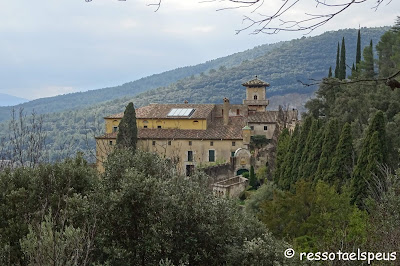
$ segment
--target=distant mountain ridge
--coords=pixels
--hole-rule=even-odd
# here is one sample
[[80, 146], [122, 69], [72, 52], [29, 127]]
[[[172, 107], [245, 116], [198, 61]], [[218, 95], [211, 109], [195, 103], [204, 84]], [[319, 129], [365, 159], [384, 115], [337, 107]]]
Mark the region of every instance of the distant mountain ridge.
[[28, 102], [29, 100], [22, 98], [7, 94], [3, 93], [0, 93], [0, 106], [12, 106], [24, 103], [24, 102]]

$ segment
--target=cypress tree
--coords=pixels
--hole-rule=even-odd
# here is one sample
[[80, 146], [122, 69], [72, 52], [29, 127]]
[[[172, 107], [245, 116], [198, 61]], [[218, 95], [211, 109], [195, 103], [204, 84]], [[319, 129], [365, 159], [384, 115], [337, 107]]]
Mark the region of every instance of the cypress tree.
[[322, 146], [321, 155], [319, 161], [316, 175], [317, 179], [327, 180], [327, 172], [329, 171], [331, 164], [334, 152], [338, 143], [338, 121], [335, 119], [331, 119], [326, 126], [324, 134], [324, 138]]
[[321, 154], [322, 146], [324, 138], [325, 127], [322, 125], [322, 121], [320, 121], [319, 129], [313, 141], [312, 147], [306, 163], [303, 167], [302, 172], [302, 176], [304, 179], [308, 179], [311, 181], [316, 181], [317, 179], [315, 175], [317, 171], [319, 161]]
[[301, 179], [303, 176], [303, 172], [308, 160], [309, 155], [310, 156], [314, 140], [317, 134], [319, 127], [319, 120], [313, 118], [312, 122], [310, 130], [309, 130], [304, 149], [301, 158], [299, 166], [299, 168], [297, 180]]
[[124, 112], [124, 115], [120, 122], [116, 142], [117, 140], [117, 145], [120, 147], [131, 148], [134, 150], [136, 149], [137, 137], [137, 132], [136, 115], [134, 107], [132, 102], [130, 102], [127, 106]]
[[357, 43], [356, 58], [355, 64], [356, 62], [356, 70], [358, 70], [358, 65], [361, 61], [361, 41], [360, 28], [358, 31]]
[[290, 144], [283, 163], [283, 170], [281, 174], [281, 178], [278, 182], [278, 187], [287, 191], [292, 183], [291, 173], [296, 150], [299, 138], [299, 130], [300, 132], [299, 125], [298, 125], [297, 124], [290, 138]]
[[312, 124], [312, 117], [308, 116], [305, 120], [300, 129], [300, 133], [295, 154], [291, 171], [291, 182], [292, 184], [296, 183], [297, 179], [299, 175], [300, 166], [301, 158], [303, 154], [303, 151], [305, 147], [308, 135], [309, 132]]
[[[371, 184], [372, 180], [372, 175], [371, 171], [375, 169], [373, 165], [375, 163], [387, 163], [387, 142], [384, 115], [382, 111], [378, 111], [375, 115], [368, 128], [362, 143], [362, 148], [355, 167], [354, 166], [352, 185], [352, 202], [362, 208], [364, 199], [368, 197], [368, 184]], [[378, 161], [374, 162], [375, 157]], [[374, 133], [376, 136], [373, 137]]]
[[334, 184], [335, 183], [339, 185], [339, 189], [346, 181], [350, 180], [353, 169], [353, 148], [351, 132], [351, 127], [349, 123], [346, 123], [343, 127], [341, 132], [340, 137], [335, 153], [333, 157], [331, 166], [328, 175], [327, 179], [329, 183]]
[[342, 80], [346, 78], [346, 56], [345, 41], [343, 36], [342, 41], [342, 42], [340, 54], [340, 60], [339, 75], [339, 79]]
[[275, 169], [273, 175], [273, 180], [275, 181], [276, 185], [282, 177], [283, 170], [284, 170], [283, 166], [285, 157], [288, 151], [290, 140], [289, 130], [286, 128], [282, 130], [282, 131], [278, 138], [277, 149], [275, 164]]
[[335, 73], [335, 78], [339, 78], [339, 74], [340, 62], [340, 56], [339, 58], [340, 52], [340, 48], [339, 43], [338, 41], [337, 52], [336, 62]]
[[256, 177], [254, 172], [254, 168], [252, 165], [250, 169], [249, 180], [249, 184], [252, 188], [256, 188], [257, 182]]
[[332, 76], [332, 67], [330, 66], [328, 74], [328, 78], [331, 78]]

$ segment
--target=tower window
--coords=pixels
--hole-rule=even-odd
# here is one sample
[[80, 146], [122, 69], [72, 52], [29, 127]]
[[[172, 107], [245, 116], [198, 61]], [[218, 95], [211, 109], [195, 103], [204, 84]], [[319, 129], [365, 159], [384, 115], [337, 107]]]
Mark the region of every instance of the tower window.
[[113, 132], [117, 132], [118, 131], [118, 127], [116, 126], [113, 127]]
[[264, 127], [265, 132], [268, 128], [267, 126], [264, 126]]
[[257, 95], [254, 95], [254, 100], [257, 100], [258, 96], [257, 98]]
[[113, 145], [113, 141], [111, 139], [109, 142], [109, 145]]

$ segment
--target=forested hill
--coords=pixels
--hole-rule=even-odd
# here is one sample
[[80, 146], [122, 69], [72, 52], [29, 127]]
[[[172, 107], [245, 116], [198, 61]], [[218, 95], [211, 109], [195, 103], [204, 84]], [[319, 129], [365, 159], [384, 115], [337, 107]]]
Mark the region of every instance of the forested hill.
[[[55, 105], [59, 108], [69, 105], [71, 101], [77, 101], [73, 110], [68, 110], [46, 114], [44, 118], [44, 126], [48, 153], [51, 161], [73, 155], [78, 151], [95, 150], [94, 134], [99, 135], [104, 127], [103, 116], [123, 111], [127, 103], [131, 101], [138, 107], [154, 102], [175, 103], [183, 103], [185, 99], [193, 103], [221, 103], [223, 97], [229, 97], [232, 103], [240, 103], [245, 95], [245, 89], [241, 84], [257, 75], [271, 84], [267, 91], [271, 106], [286, 103], [299, 108], [307, 100], [316, 87], [304, 87], [297, 80], [307, 82], [309, 78], [320, 79], [328, 74], [329, 66], [335, 67], [337, 43], [344, 37], [346, 42], [347, 64], [352, 66], [352, 58], [355, 58], [357, 30], [341, 30], [326, 33], [316, 37], [306, 37], [288, 42], [281, 43], [279, 48], [274, 49], [270, 46], [261, 46], [234, 56], [216, 60], [206, 63], [201, 66], [189, 67], [187, 76], [167, 86], [151, 90], [132, 96], [132, 89], [126, 84], [119, 88], [111, 88], [109, 96], [107, 89], [98, 90], [99, 96], [93, 91], [84, 93], [53, 97], [54, 101], [47, 104], [45, 99], [37, 101], [42, 103], [34, 107], [37, 112], [50, 112]], [[381, 35], [389, 28], [363, 28], [361, 31], [362, 47], [367, 46], [371, 38], [375, 46]], [[167, 78], [166, 73], [154, 75], [161, 78], [157, 81], [149, 77], [132, 83], [136, 85], [137, 92], [154, 87], [162, 82], [161, 77]], [[9, 135], [7, 121], [0, 125], [0, 138]], [[171, 71], [176, 77], [168, 77], [169, 82], [182, 76], [185, 68], [178, 70]], [[96, 102], [96, 97], [106, 97], [107, 94], [109, 101], [105, 102], [105, 98], [92, 105], [84, 104], [86, 100]], [[68, 98], [80, 95], [82, 99], [81, 105], [77, 99], [73, 100]], [[29, 113], [30, 103], [26, 103], [23, 108]], [[6, 110], [4, 116], [10, 117], [10, 110]], [[119, 98], [111, 100], [119, 92]], [[122, 98], [124, 90], [129, 92]], [[201, 74], [191, 74], [197, 71]], [[94, 99], [84, 100], [85, 97]], [[252, 57], [245, 57], [253, 53]], [[263, 50], [265, 55], [260, 56]], [[208, 68], [208, 71], [200, 71]]]
[[[196, 78], [186, 78], [165, 88], [161, 88], [143, 93], [134, 98], [135, 105], [142, 105], [155, 102], [181, 102], [186, 101], [200, 103], [220, 103], [223, 97], [228, 97], [232, 103], [240, 103], [246, 94], [242, 84], [256, 75], [272, 85], [267, 91], [267, 96], [284, 95], [290, 93], [308, 94], [314, 92], [317, 88], [303, 86], [299, 81], [308, 83], [312, 79], [320, 79], [327, 76], [330, 65], [335, 68], [337, 44], [345, 37], [347, 59], [347, 64], [351, 66], [356, 53], [357, 29], [346, 29], [332, 32], [328, 32], [316, 37], [305, 37], [284, 43], [281, 47], [253, 60], [246, 60], [239, 65], [223, 71], [213, 71]], [[389, 28], [361, 28], [362, 47], [367, 46], [371, 39], [376, 45], [381, 35]], [[347, 73], [350, 74], [350, 68]]]
[[[66, 110], [81, 109], [91, 105], [127, 96], [133, 96], [145, 91], [168, 85], [181, 79], [195, 75], [199, 75], [212, 69], [226, 68], [230, 68], [237, 65], [246, 60], [251, 60], [259, 57], [274, 49], [279, 48], [284, 42], [261, 45], [248, 50], [202, 63], [194, 66], [187, 66], [142, 78], [138, 80], [126, 83], [122, 85], [118, 86], [82, 92], [73, 93], [51, 97], [38, 99], [16, 106], [16, 108], [23, 107], [29, 114], [33, 109], [38, 113], [52, 113]], [[9, 119], [12, 107], [0, 107], [0, 122]]]

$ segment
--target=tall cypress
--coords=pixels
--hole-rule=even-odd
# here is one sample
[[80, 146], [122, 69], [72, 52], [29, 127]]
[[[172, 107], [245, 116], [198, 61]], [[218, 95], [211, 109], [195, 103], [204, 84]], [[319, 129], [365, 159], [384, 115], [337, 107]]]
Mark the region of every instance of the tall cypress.
[[304, 122], [301, 126], [300, 134], [295, 154], [291, 171], [291, 183], [295, 183], [296, 182], [299, 175], [300, 166], [301, 158], [303, 154], [303, 151], [305, 147], [308, 135], [309, 132], [312, 124], [312, 118], [313, 117], [309, 116], [304, 120]]
[[338, 41], [337, 50], [336, 64], [335, 71], [335, 78], [339, 78], [339, 74], [340, 62], [340, 48], [339, 43]]
[[327, 178], [327, 174], [329, 170], [332, 160], [338, 141], [338, 121], [335, 119], [331, 119], [328, 123], [325, 129], [324, 136], [321, 154], [318, 165], [316, 177], [319, 179], [326, 180]]
[[345, 40], [343, 36], [342, 41], [342, 42], [340, 54], [340, 60], [339, 75], [339, 79], [342, 80], [346, 78], [346, 57]]
[[136, 115], [134, 107], [132, 102], [130, 102], [127, 106], [124, 112], [124, 115], [120, 122], [116, 142], [117, 140], [117, 145], [120, 147], [131, 148], [134, 150], [136, 149], [137, 137], [137, 132]]
[[327, 176], [327, 181], [332, 184], [338, 184], [340, 187], [349, 180], [350, 180], [353, 169], [353, 148], [351, 132], [351, 127], [349, 123], [347, 123], [343, 126], [340, 137], [335, 153], [333, 157], [331, 166]]
[[304, 168], [306, 168], [306, 163], [307, 165], [308, 158], [311, 154], [311, 152], [314, 140], [317, 134], [319, 127], [319, 120], [313, 118], [312, 122], [310, 130], [309, 130], [304, 149], [303, 150], [299, 166], [299, 168], [297, 180], [301, 179], [303, 176]]
[[282, 189], [288, 190], [289, 189], [291, 184], [292, 184], [292, 180], [291, 176], [294, 158], [299, 138], [300, 132], [299, 134], [300, 129], [298, 124], [296, 126], [291, 136], [290, 141], [289, 147], [284, 160], [283, 165], [283, 171], [281, 175], [281, 178], [278, 183], [278, 187]]
[[328, 78], [331, 78], [332, 76], [332, 67], [330, 66], [328, 74]]
[[282, 131], [278, 138], [277, 149], [275, 164], [275, 167], [273, 175], [273, 179], [275, 183], [278, 183], [282, 176], [284, 168], [283, 167], [285, 156], [287, 154], [289, 146], [290, 139], [289, 130], [286, 128], [282, 130]]
[[308, 179], [311, 181], [316, 181], [313, 183], [316, 183], [317, 179], [315, 175], [317, 171], [319, 161], [321, 154], [322, 146], [324, 138], [325, 127], [322, 125], [322, 121], [318, 121], [321, 125], [318, 126], [320, 127], [315, 137], [314, 138], [311, 150], [309, 155], [308, 156], [306, 164], [303, 165], [302, 172], [302, 176], [304, 179]]
[[356, 62], [356, 66], [355, 67], [357, 71], [358, 69], [358, 65], [361, 61], [361, 41], [360, 28], [358, 31], [357, 43], [356, 58], [355, 64]]
[[[384, 115], [382, 111], [378, 111], [375, 115], [368, 128], [362, 143], [362, 148], [355, 167], [354, 167], [352, 183], [352, 203], [356, 203], [359, 207], [363, 207], [364, 199], [368, 197], [369, 186], [372, 181], [372, 173], [371, 172], [374, 168], [374, 164], [379, 163], [387, 163], [387, 142]], [[379, 161], [373, 162], [374, 158], [379, 158]], [[376, 155], [377, 149], [380, 155]], [[375, 147], [379, 146], [379, 150]], [[373, 137], [374, 133], [376, 136]]]

